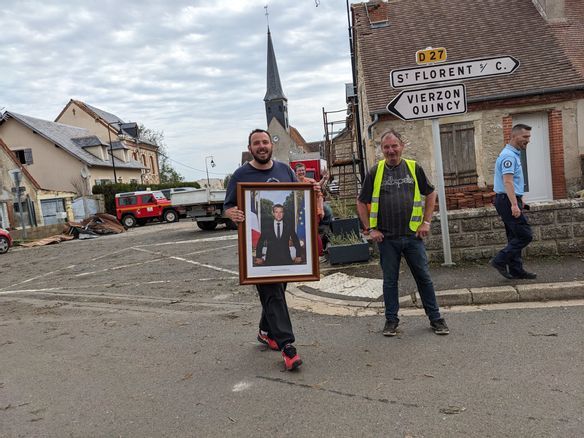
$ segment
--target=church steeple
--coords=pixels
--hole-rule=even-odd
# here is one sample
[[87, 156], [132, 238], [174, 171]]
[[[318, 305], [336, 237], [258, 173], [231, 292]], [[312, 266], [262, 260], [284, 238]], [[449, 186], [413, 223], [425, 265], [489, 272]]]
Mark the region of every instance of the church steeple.
[[268, 127], [274, 116], [286, 130], [289, 130], [287, 106], [287, 99], [283, 92], [278, 70], [273, 44], [269, 27], [268, 26], [267, 64], [267, 89], [264, 99], [266, 110], [267, 123]]

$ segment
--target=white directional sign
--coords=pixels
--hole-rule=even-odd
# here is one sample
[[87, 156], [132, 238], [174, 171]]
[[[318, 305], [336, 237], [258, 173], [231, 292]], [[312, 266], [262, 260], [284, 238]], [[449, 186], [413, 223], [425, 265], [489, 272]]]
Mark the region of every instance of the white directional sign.
[[469, 79], [475, 79], [498, 75], [511, 74], [519, 67], [520, 63], [516, 58], [509, 56], [504, 57], [476, 59], [449, 63], [445, 63], [438, 65], [391, 70], [390, 79], [392, 88], [401, 88], [420, 85], [451, 81], [459, 81]]
[[406, 120], [427, 119], [457, 114], [465, 113], [467, 109], [465, 87], [461, 84], [456, 85], [432, 87], [424, 89], [404, 90], [391, 101], [387, 107], [388, 111], [400, 118]]

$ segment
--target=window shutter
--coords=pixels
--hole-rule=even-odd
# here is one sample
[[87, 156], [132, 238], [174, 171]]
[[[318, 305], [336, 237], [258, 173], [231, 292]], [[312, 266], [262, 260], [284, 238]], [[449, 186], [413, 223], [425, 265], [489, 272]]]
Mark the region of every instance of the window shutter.
[[24, 149], [24, 156], [25, 160], [24, 164], [28, 165], [32, 165], [33, 163], [32, 149], [28, 148], [26, 149]]
[[476, 184], [478, 179], [477, 175], [475, 151], [474, 138], [474, 126], [473, 122], [465, 123], [446, 124], [440, 126], [441, 147], [442, 149], [445, 186], [454, 186], [461, 185]]

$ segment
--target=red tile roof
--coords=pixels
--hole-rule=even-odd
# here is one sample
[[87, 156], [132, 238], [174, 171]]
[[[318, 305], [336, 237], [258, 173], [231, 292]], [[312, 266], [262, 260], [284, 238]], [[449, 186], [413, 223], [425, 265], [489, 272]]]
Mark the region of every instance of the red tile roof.
[[[389, 23], [386, 27], [372, 28], [366, 10], [366, 3], [352, 5], [356, 37], [357, 59], [362, 66], [370, 113], [386, 113], [386, 106], [398, 92], [390, 87], [389, 76], [392, 69], [415, 67], [415, 51], [431, 46], [448, 48], [448, 61], [458, 61], [476, 58], [493, 57], [510, 55], [520, 60], [521, 64], [517, 71], [510, 75], [465, 81], [469, 101], [526, 95], [553, 89], [576, 88], [584, 89], [584, 72], [575, 66], [581, 65], [584, 45], [578, 42], [584, 35], [584, 26], [578, 26], [582, 19], [582, 0], [566, 0], [570, 26], [558, 37], [557, 25], [548, 24], [530, 0], [397, 0], [387, 4]], [[568, 42], [560, 44], [560, 38], [564, 38]], [[572, 44], [571, 50], [562, 50]]]

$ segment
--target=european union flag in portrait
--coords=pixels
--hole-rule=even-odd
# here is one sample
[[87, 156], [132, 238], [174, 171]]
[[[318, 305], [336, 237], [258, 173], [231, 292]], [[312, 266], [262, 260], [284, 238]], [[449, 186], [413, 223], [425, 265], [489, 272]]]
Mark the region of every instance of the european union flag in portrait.
[[296, 232], [298, 239], [304, 242], [306, 241], [305, 213], [304, 202], [300, 202], [300, 205], [298, 210], [297, 223], [297, 227]]

